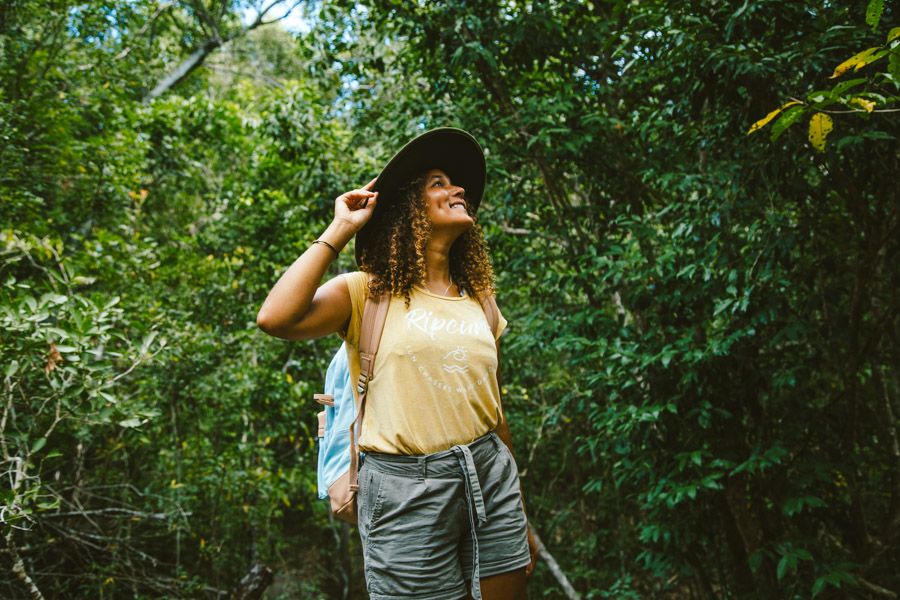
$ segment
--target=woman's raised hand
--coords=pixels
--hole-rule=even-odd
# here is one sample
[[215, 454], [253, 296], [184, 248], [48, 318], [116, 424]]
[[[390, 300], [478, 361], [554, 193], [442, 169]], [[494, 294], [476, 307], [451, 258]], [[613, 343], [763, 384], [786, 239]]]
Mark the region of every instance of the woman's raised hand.
[[366, 224], [371, 217], [377, 202], [378, 192], [372, 192], [371, 189], [377, 179], [377, 177], [361, 188], [346, 192], [336, 198], [334, 215], [335, 221], [341, 222], [349, 226], [355, 234]]

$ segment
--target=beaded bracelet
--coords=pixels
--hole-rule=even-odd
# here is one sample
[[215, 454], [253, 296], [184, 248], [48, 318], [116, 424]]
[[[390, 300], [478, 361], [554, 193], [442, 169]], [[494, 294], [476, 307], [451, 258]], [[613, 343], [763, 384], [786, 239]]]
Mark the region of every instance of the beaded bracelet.
[[333, 251], [335, 255], [335, 257], [339, 257], [339, 252], [333, 245], [326, 241], [324, 240], [318, 239], [313, 242], [313, 244], [320, 243], [318, 244], [323, 244], [325, 245]]

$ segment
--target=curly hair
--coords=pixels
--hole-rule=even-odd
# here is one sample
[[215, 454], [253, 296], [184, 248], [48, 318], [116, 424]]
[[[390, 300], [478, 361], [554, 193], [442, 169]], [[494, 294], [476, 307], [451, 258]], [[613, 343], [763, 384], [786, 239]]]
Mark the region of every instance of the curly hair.
[[[431, 224], [428, 219], [424, 193], [425, 183], [425, 173], [413, 178], [400, 188], [395, 202], [386, 203], [383, 214], [379, 220], [385, 231], [361, 253], [360, 268], [373, 276], [369, 283], [369, 295], [377, 296], [387, 292], [397, 296], [404, 296], [407, 308], [410, 302], [410, 292], [414, 285], [423, 285], [426, 278], [425, 248], [431, 232]], [[494, 293], [494, 275], [483, 234], [474, 214], [475, 223], [454, 242], [450, 250], [449, 262], [451, 278], [461, 289], [478, 298]]]

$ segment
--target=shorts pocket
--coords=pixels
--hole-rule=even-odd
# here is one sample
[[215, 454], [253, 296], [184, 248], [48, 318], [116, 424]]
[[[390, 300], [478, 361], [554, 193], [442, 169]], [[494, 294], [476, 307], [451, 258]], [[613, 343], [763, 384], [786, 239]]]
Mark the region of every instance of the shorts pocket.
[[514, 458], [510, 450], [504, 443], [500, 443], [499, 446], [498, 459], [500, 463], [504, 465], [503, 470], [505, 476], [509, 476], [510, 472], [516, 477], [518, 477], [518, 469]]
[[377, 520], [383, 499], [383, 491], [382, 487], [384, 479], [384, 474], [374, 469], [367, 469], [364, 481], [365, 485], [360, 487], [360, 496], [359, 500], [362, 508], [361, 516], [368, 529]]
[[519, 475], [516, 462], [512, 454], [506, 445], [501, 443], [483, 482], [482, 487], [492, 500], [498, 500], [505, 503], [507, 497], [520, 495]]

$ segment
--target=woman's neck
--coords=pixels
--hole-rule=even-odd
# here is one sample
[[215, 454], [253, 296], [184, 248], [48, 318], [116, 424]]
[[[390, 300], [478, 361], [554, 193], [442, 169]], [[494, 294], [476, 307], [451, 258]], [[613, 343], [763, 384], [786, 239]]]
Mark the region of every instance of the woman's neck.
[[425, 281], [423, 283], [424, 287], [435, 293], [441, 293], [455, 295], [459, 294], [450, 272], [449, 247], [436, 247], [429, 243], [425, 253], [426, 273]]

